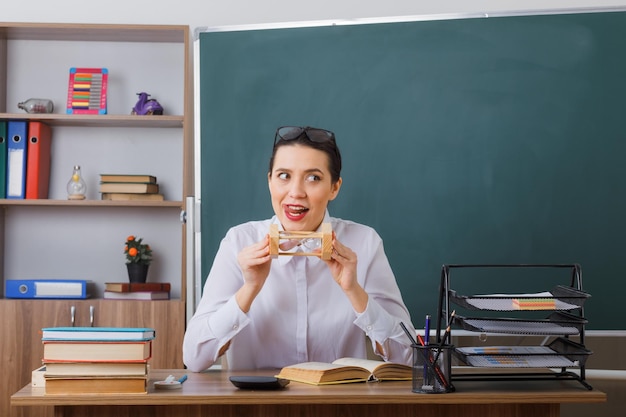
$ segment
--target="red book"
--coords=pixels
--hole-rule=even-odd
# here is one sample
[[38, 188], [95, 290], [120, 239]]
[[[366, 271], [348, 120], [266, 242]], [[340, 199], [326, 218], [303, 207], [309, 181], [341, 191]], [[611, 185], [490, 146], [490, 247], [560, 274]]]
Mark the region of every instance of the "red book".
[[26, 168], [26, 176], [25, 199], [44, 199], [48, 198], [51, 152], [51, 130], [49, 126], [43, 123], [35, 121], [30, 121], [28, 127], [27, 159]]
[[137, 292], [158, 291], [162, 291], [169, 292], [171, 288], [171, 283], [162, 283], [152, 282], [140, 283], [118, 282], [106, 282], [105, 285], [105, 290], [113, 292]]

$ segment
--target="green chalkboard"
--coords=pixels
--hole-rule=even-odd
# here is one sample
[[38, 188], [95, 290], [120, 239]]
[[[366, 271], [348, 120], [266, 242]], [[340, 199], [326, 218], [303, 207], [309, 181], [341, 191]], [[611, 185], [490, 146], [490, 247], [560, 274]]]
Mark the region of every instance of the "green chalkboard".
[[[626, 99], [626, 12], [602, 12], [437, 20], [216, 31], [198, 30], [196, 46], [200, 157], [202, 277], [207, 275], [220, 240], [230, 225], [272, 216], [266, 176], [275, 128], [281, 125], [312, 125], [334, 130], [344, 157], [343, 185], [339, 198], [330, 204], [331, 215], [371, 225], [380, 233], [406, 303], [418, 328], [425, 313], [436, 314], [441, 264], [530, 263], [578, 263], [582, 265], [584, 289], [592, 294], [585, 311], [591, 329], [623, 329], [622, 321], [614, 314], [626, 291], [624, 265], [626, 258]], [[501, 275], [490, 280], [483, 292], [542, 291], [549, 284]]]

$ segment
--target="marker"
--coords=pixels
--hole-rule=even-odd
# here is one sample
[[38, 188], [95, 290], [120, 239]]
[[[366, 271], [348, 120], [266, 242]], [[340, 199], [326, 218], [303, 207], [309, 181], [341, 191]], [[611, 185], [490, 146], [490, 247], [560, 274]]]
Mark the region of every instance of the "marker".
[[183, 375], [180, 379], [179, 377], [178, 381], [180, 384], [184, 383], [187, 379], [188, 377], [186, 373], [185, 375]]

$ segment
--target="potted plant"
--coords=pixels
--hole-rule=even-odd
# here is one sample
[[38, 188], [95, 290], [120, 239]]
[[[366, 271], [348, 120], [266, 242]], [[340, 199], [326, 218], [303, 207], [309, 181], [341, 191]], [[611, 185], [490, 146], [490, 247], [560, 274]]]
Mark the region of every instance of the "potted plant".
[[130, 282], [146, 282], [148, 269], [152, 259], [152, 250], [148, 244], [144, 244], [142, 238], [138, 238], [133, 235], [131, 235], [126, 238], [124, 250], [128, 272]]

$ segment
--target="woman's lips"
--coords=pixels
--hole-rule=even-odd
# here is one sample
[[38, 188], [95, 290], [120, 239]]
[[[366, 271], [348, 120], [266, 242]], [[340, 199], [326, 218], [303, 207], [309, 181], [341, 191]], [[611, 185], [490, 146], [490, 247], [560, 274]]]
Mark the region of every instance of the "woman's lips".
[[284, 211], [285, 215], [289, 220], [296, 221], [303, 219], [306, 215], [309, 209], [303, 206], [299, 205], [284, 205]]

